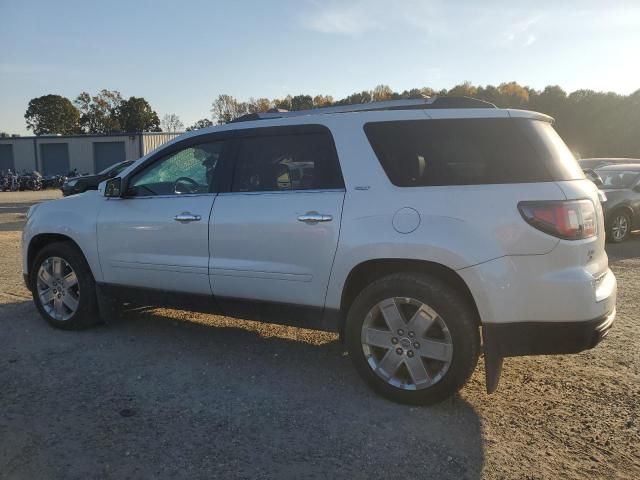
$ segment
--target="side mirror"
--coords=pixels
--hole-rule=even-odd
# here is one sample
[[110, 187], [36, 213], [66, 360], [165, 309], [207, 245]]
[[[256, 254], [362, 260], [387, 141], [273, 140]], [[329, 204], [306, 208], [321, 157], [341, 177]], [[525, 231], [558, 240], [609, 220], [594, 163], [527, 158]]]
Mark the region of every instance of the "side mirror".
[[114, 178], [110, 179], [105, 182], [104, 193], [104, 197], [121, 197], [122, 193], [122, 180], [119, 176]]

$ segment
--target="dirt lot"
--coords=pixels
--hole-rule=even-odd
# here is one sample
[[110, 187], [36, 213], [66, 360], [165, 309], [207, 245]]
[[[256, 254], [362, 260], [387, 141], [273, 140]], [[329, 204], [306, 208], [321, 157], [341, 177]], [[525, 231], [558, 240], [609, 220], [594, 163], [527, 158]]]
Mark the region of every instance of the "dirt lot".
[[458, 397], [429, 409], [395, 405], [372, 394], [358, 378], [346, 354], [334, 335], [212, 316], [159, 309], [134, 310], [105, 326], [82, 332], [53, 331], [38, 315], [20, 278], [19, 232], [27, 203], [51, 196], [51, 191], [37, 194], [0, 193], [0, 478], [300, 478], [446, 478], [527, 479], [640, 478], [640, 234], [623, 246], [610, 246], [610, 259], [619, 282], [618, 320], [608, 338], [594, 350], [574, 356], [507, 359], [500, 386], [494, 396], [484, 394], [482, 359], [471, 382]]

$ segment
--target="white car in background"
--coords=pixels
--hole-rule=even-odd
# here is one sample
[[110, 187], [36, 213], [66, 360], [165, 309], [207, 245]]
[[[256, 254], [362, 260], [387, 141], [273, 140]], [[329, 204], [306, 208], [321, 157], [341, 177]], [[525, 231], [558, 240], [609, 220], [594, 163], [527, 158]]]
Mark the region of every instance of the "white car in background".
[[610, 329], [615, 316], [616, 280], [608, 266], [602, 210], [594, 184], [590, 182], [551, 125], [551, 118], [535, 112], [500, 109], [472, 98], [404, 100], [294, 112], [255, 114], [226, 125], [186, 133], [101, 185], [100, 190], [32, 206], [23, 235], [23, 274], [40, 314], [53, 326], [66, 329], [84, 328], [106, 317], [121, 302], [162, 305], [339, 332], [347, 344], [357, 371], [374, 390], [395, 401], [417, 404], [434, 403], [454, 394], [469, 378], [484, 350], [488, 392], [495, 390], [504, 356], [573, 353], [594, 347]]

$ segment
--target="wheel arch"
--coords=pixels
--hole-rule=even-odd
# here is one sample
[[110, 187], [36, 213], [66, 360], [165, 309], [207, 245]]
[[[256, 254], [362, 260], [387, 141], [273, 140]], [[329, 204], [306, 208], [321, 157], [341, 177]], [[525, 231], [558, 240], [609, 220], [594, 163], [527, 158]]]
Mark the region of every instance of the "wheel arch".
[[67, 235], [56, 233], [42, 233], [36, 235], [30, 240], [27, 251], [27, 258], [28, 274], [31, 275], [33, 268], [33, 263], [36, 257], [41, 250], [48, 245], [58, 242], [66, 242], [71, 244], [84, 256], [86, 262], [86, 257], [77, 242]]
[[634, 212], [631, 206], [627, 204], [623, 204], [616, 206], [613, 210], [610, 216], [612, 217], [616, 215], [617, 213], [622, 212], [626, 213], [630, 216], [630, 220], [633, 224], [634, 214]]
[[395, 273], [410, 273], [428, 274], [435, 277], [449, 285], [461, 294], [475, 315], [477, 325], [480, 326], [480, 318], [475, 300], [468, 286], [462, 277], [452, 269], [439, 263], [423, 260], [392, 258], [371, 259], [360, 263], [352, 268], [347, 277], [343, 286], [340, 305], [340, 310], [342, 319], [340, 327], [341, 334], [343, 332], [346, 315], [350, 306], [362, 289], [374, 281], [385, 276]]

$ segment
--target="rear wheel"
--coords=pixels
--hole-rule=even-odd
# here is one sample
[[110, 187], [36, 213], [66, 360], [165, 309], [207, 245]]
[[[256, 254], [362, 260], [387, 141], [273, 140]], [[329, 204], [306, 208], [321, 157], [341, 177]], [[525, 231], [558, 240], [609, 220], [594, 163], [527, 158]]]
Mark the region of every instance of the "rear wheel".
[[623, 211], [619, 211], [614, 213], [608, 225], [607, 234], [610, 241], [617, 243], [625, 241], [629, 236], [631, 232], [631, 219], [629, 214]]
[[347, 320], [346, 339], [352, 359], [360, 375], [375, 391], [392, 400], [410, 404], [430, 404], [438, 402], [456, 393], [466, 382], [476, 366], [480, 347], [479, 331], [473, 310], [459, 293], [436, 278], [418, 274], [398, 274], [385, 277], [367, 286], [356, 299], [350, 309]]
[[34, 302], [40, 314], [54, 327], [69, 330], [85, 328], [99, 322], [95, 290], [95, 281], [84, 257], [75, 246], [67, 242], [57, 242], [46, 246], [39, 252], [31, 267], [30, 282]]

